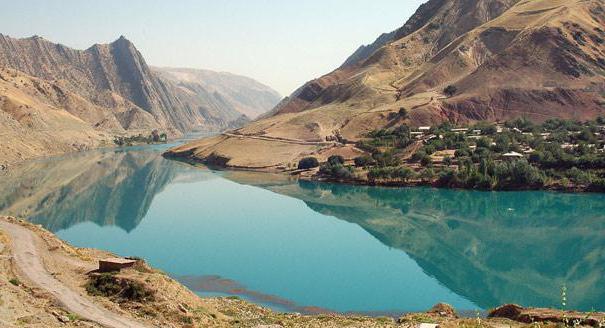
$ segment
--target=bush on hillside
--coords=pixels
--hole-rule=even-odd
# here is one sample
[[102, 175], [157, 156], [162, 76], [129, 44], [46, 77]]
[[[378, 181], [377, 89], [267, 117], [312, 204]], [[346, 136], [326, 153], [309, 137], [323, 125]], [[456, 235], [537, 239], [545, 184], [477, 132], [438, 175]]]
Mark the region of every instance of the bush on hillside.
[[298, 164], [298, 169], [305, 170], [311, 169], [314, 168], [319, 167], [319, 161], [314, 157], [308, 157], [301, 159]]

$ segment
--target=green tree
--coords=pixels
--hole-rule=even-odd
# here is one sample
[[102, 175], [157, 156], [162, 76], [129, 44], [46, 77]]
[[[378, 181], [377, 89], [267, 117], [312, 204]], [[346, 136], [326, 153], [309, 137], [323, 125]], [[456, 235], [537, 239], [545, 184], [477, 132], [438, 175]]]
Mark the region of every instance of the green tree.
[[443, 91], [446, 96], [451, 97], [452, 97], [457, 93], [458, 89], [456, 86], [452, 85], [448, 85]]
[[343, 165], [345, 162], [345, 160], [343, 156], [338, 155], [334, 155], [329, 157], [327, 162], [332, 165]]
[[310, 168], [315, 168], [319, 166], [319, 161], [314, 157], [307, 157], [302, 159], [301, 159], [298, 164], [298, 169], [305, 170], [312, 169]]

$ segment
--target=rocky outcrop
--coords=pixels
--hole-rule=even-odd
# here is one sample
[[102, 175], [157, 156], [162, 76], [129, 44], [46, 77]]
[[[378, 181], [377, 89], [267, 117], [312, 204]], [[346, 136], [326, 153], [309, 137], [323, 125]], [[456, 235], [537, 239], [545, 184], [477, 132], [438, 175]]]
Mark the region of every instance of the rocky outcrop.
[[562, 324], [566, 326], [579, 326], [602, 327], [605, 322], [605, 315], [599, 312], [589, 313], [585, 313], [573, 311], [565, 311], [553, 309], [537, 308], [524, 308], [518, 305], [512, 304], [507, 304], [490, 311], [488, 318], [504, 318], [527, 324], [546, 323]]

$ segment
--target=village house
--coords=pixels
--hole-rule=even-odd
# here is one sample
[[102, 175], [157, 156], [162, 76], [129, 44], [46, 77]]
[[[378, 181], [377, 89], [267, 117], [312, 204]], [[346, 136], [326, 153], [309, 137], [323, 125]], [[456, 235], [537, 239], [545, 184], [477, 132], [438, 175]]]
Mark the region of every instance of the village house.
[[519, 159], [524, 158], [524, 155], [513, 151], [511, 152], [509, 152], [502, 155], [502, 159], [505, 160], [515, 160]]

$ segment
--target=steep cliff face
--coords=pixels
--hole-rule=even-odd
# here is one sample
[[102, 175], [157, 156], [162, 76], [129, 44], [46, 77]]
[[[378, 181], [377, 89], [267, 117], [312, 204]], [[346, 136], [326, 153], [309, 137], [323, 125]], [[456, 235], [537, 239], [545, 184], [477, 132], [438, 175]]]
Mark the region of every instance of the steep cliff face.
[[[437, 124], [446, 120], [462, 125], [477, 120], [497, 121], [523, 117], [536, 121], [557, 118], [585, 120], [605, 114], [605, 3], [601, 0], [430, 0], [401, 28], [380, 38], [374, 44], [360, 50], [339, 69], [304, 85], [278, 105], [267, 117], [238, 130], [238, 138], [217, 139], [182, 148], [193, 154], [219, 154], [242, 166], [253, 165], [240, 146], [254, 137], [258, 149], [269, 149], [285, 139], [308, 142], [344, 139], [354, 142], [372, 130], [404, 124], [415, 126]], [[309, 154], [291, 152], [269, 158], [261, 163], [263, 167], [280, 167]], [[401, 108], [407, 108], [408, 118], [400, 120], [397, 114]], [[453, 93], [444, 92], [451, 85]]]
[[55, 154], [73, 150], [91, 148], [110, 144], [113, 136], [121, 134], [148, 134], [155, 129], [167, 132], [170, 136], [176, 136], [192, 130], [217, 131], [239, 126], [247, 121], [229, 102], [217, 95], [200, 88], [186, 88], [170, 80], [159, 77], [149, 67], [141, 54], [130, 41], [123, 37], [110, 44], [95, 45], [83, 51], [50, 42], [38, 36], [24, 39], [16, 39], [0, 34], [0, 125], [7, 137], [0, 145], [0, 164], [39, 156]]
[[152, 70], [164, 79], [172, 81], [181, 87], [192, 90], [203, 90], [203, 93], [207, 94], [207, 98], [215, 97], [224, 102], [242, 114], [252, 119], [271, 110], [281, 100], [281, 96], [273, 89], [250, 78], [229, 73], [206, 70], [181, 68], [152, 68]]
[[[95, 105], [119, 111], [131, 108], [138, 108], [150, 113], [161, 127], [172, 130], [173, 133], [184, 132], [195, 127], [201, 127], [211, 129], [219, 129], [230, 126], [230, 122], [239, 117], [232, 108], [223, 107], [212, 98], [207, 99], [202, 96], [195, 98], [183, 97], [182, 91], [170, 82], [161, 79], [153, 73], [140, 53], [131, 42], [122, 36], [111, 44], [95, 45], [84, 51], [77, 50], [47, 41], [37, 36], [25, 39], [15, 39], [0, 35], [0, 66], [12, 68], [41, 79], [55, 82], [69, 90], [84, 97]], [[208, 120], [207, 111], [215, 107], [213, 120]]]

